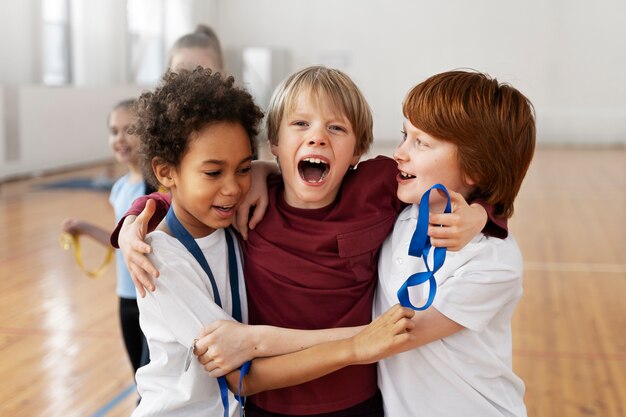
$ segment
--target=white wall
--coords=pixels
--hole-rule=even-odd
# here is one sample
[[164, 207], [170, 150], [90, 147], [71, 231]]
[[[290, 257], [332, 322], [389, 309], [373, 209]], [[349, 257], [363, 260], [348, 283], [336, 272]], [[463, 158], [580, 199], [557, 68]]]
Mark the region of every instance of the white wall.
[[[286, 55], [285, 74], [309, 65], [320, 63], [342, 69], [352, 76], [370, 102], [375, 116], [375, 133], [378, 141], [397, 142], [399, 135], [401, 102], [408, 89], [429, 75], [452, 68], [469, 67], [484, 71], [513, 84], [529, 96], [537, 110], [539, 144], [626, 144], [626, 24], [626, 2], [622, 0], [583, 1], [529, 0], [524, 2], [445, 0], [427, 2], [410, 0], [167, 0], [188, 3], [189, 14], [182, 13], [168, 29], [168, 43], [183, 31], [191, 31], [197, 23], [204, 22], [217, 28], [225, 50], [238, 52], [249, 46], [270, 47]], [[8, 176], [77, 164], [108, 157], [103, 120], [114, 102], [140, 90], [126, 85], [126, 0], [71, 0], [73, 27], [72, 33], [75, 86], [66, 88], [47, 88], [38, 86], [41, 76], [41, 0], [0, 0], [0, 162], [0, 181]]]
[[0, 84], [35, 83], [39, 76], [38, 65], [39, 38], [41, 34], [40, 27], [34, 26], [33, 22], [40, 20], [41, 12], [39, 0], [22, 0], [18, 1], [0, 0], [0, 51], [1, 55], [0, 76]]
[[101, 85], [122, 84], [126, 82], [126, 66], [127, 60], [126, 37], [126, 5], [125, 0], [71, 0], [71, 11], [72, 31], [71, 36], [74, 85], [79, 86]]
[[537, 113], [539, 143], [609, 144], [626, 142], [626, 26], [623, 21], [626, 16], [626, 3], [622, 0], [602, 0], [591, 2], [578, 0], [564, 1], [529, 0], [524, 2], [506, 2], [494, 0], [447, 0], [427, 2], [408, 0], [383, 1], [379, 0], [221, 0], [218, 4], [218, 29], [226, 47], [262, 46], [290, 50], [292, 71], [308, 65], [320, 63], [341, 68], [354, 78], [370, 102], [375, 116], [375, 132], [378, 140], [397, 141], [401, 118], [401, 103], [405, 93], [415, 84], [434, 73], [461, 67], [468, 67], [487, 72], [503, 81], [510, 82], [533, 100]]
[[[17, 115], [16, 128], [20, 139], [18, 157], [3, 161], [0, 167], [0, 180], [7, 178], [32, 174], [75, 165], [82, 165], [111, 158], [112, 154], [108, 142], [107, 116], [114, 104], [124, 99], [135, 97], [140, 93], [139, 88], [134, 86], [68, 88], [49, 88], [41, 86], [25, 85], [18, 88], [15, 94], [17, 98], [12, 103], [18, 106], [13, 113]], [[4, 92], [0, 88], [0, 99]]]

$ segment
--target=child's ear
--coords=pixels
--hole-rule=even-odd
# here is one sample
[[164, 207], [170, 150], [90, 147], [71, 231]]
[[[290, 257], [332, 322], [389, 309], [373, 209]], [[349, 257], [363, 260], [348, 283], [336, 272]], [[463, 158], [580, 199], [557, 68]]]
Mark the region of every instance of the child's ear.
[[272, 144], [271, 144], [270, 148], [271, 152], [274, 156], [278, 157], [278, 145]]
[[160, 184], [169, 189], [175, 184], [173, 173], [174, 170], [172, 166], [159, 158], [155, 157], [152, 161], [152, 168], [155, 175]]
[[476, 185], [478, 181], [475, 175], [471, 175], [471, 176], [467, 174], [463, 174], [463, 179], [465, 183], [466, 184], [470, 186], [474, 186]]

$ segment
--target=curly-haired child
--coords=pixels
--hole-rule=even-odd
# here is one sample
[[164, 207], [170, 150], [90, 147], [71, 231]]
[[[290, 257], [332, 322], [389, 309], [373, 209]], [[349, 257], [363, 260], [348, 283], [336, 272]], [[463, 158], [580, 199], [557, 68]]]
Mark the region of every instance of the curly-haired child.
[[249, 189], [251, 179], [249, 174], [258, 126], [263, 114], [246, 91], [235, 87], [233, 77], [225, 78], [209, 69], [198, 68], [193, 71], [166, 72], [162, 84], [153, 91], [142, 94], [135, 106], [138, 118], [133, 132], [140, 137], [141, 160], [145, 177], [155, 185], [166, 187], [171, 193], [172, 205], [166, 217], [147, 238], [153, 249], [150, 259], [168, 279], [159, 280], [154, 293], [138, 301], [141, 326], [146, 336], [151, 354], [150, 363], [138, 371], [136, 377], [138, 389], [142, 399], [132, 416], [157, 415], [222, 415], [224, 408], [218, 383], [206, 373], [197, 361], [191, 361], [194, 339], [204, 325], [218, 319], [247, 320], [247, 306], [241, 263], [241, 254], [232, 232], [228, 230], [238, 205]]

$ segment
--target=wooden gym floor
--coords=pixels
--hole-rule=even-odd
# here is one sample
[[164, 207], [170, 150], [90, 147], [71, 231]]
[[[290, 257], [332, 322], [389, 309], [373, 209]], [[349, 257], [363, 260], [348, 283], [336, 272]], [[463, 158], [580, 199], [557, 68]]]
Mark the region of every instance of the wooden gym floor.
[[[607, 149], [544, 149], [538, 150], [517, 202], [510, 228], [520, 244], [525, 258], [525, 294], [514, 316], [514, 369], [526, 382], [526, 401], [529, 417], [625, 417], [626, 410], [626, 152], [623, 148]], [[105, 227], [113, 227], [113, 215], [108, 203], [108, 193], [76, 189], [44, 189], [40, 185], [69, 178], [91, 177], [104, 172], [105, 165], [55, 175], [0, 184], [0, 416], [94, 416], [129, 416], [136, 400], [117, 320], [114, 269], [111, 265], [101, 278], [89, 279], [78, 269], [71, 253], [63, 251], [58, 242], [61, 221], [68, 216], [88, 219]], [[86, 264], [97, 265], [105, 252], [101, 247], [83, 242]]]

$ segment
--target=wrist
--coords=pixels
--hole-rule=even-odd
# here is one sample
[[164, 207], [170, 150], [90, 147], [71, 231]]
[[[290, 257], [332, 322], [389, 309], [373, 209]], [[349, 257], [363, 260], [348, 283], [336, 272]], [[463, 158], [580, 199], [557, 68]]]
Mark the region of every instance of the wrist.
[[272, 356], [272, 355], [266, 342], [267, 338], [266, 334], [269, 327], [262, 325], [247, 325], [248, 330], [247, 335], [249, 342], [248, 349], [247, 349], [249, 358], [252, 359], [257, 357], [261, 357]]
[[345, 366], [358, 364], [362, 364], [367, 363], [367, 360], [362, 353], [361, 349], [359, 349], [359, 343], [356, 335], [349, 338], [340, 340], [335, 343], [339, 344], [337, 351], [339, 355], [338, 359], [339, 363]]

